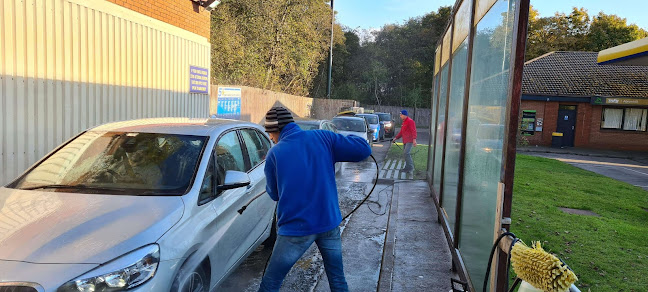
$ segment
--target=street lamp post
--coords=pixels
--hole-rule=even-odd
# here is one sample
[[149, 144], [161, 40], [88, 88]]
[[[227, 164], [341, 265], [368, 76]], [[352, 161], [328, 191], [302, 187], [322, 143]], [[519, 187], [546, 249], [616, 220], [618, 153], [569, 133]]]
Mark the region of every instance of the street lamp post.
[[331, 0], [331, 8], [332, 12], [331, 21], [331, 37], [329, 55], [328, 77], [327, 80], [327, 98], [331, 98], [331, 90], [332, 68], [332, 64], [333, 60], [332, 59], [333, 49], [334, 27], [334, 0]]

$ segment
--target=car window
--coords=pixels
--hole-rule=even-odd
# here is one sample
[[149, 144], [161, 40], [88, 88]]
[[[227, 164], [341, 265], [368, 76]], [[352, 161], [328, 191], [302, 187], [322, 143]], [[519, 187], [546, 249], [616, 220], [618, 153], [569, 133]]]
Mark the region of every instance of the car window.
[[319, 129], [319, 125], [317, 124], [309, 123], [305, 123], [297, 122], [297, 125], [303, 130], [314, 130]]
[[334, 129], [332, 128], [330, 123], [326, 122], [324, 122], [323, 125], [323, 129], [329, 131], [333, 131], [334, 133]]
[[97, 193], [111, 193], [129, 195], [153, 194], [160, 195], [181, 195], [187, 191], [195, 175], [207, 137], [183, 135], [154, 133], [89, 131], [81, 135], [44, 160], [11, 186], [24, 189], [54, 188], [66, 192]]
[[332, 123], [328, 123], [331, 130], [332, 131], [335, 133], [338, 133], [338, 130], [336, 126]]
[[236, 132], [237, 131], [231, 131], [221, 137], [217, 144], [215, 149], [217, 162], [217, 177], [218, 185], [222, 185], [224, 182], [226, 171], [230, 170], [246, 172], [245, 166], [245, 162], [240, 141]]
[[337, 119], [333, 119], [333, 122], [338, 129], [342, 131], [344, 131], [365, 132], [367, 128], [366, 127], [366, 121], [356, 119], [352, 119], [336, 118]]
[[377, 114], [379, 117], [380, 121], [390, 121], [391, 119], [390, 115], [388, 114]]
[[199, 195], [198, 202], [200, 204], [206, 203], [210, 199], [216, 195], [215, 188], [215, 180], [214, 161], [213, 157], [211, 157], [206, 171], [204, 177], [201, 187]]
[[272, 145], [268, 137], [260, 132], [258, 131], [256, 131], [256, 133], [263, 145], [263, 156], [265, 157], [269, 151]]
[[366, 119], [369, 124], [377, 124], [378, 122], [378, 117], [374, 115], [364, 115], [363, 117]]
[[268, 151], [268, 147], [267, 144], [263, 143], [262, 139], [259, 135], [258, 131], [251, 129], [245, 129], [240, 131], [241, 132], [248, 154], [251, 163], [251, 168], [253, 168], [265, 160], [265, 157]]

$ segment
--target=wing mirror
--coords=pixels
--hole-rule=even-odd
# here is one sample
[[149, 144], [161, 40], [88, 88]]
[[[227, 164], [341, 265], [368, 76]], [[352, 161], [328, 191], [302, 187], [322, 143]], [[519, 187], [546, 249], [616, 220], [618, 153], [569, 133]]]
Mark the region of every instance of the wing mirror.
[[218, 191], [222, 191], [239, 188], [247, 186], [251, 184], [248, 174], [244, 172], [228, 170], [225, 176], [224, 184], [217, 187]]

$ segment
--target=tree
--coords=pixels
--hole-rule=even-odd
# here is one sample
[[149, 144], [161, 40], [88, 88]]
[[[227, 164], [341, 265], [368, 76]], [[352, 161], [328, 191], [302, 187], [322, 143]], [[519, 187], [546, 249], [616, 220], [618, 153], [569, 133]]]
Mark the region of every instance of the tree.
[[600, 12], [592, 21], [587, 40], [588, 44], [587, 49], [593, 51], [599, 51], [625, 43], [643, 38], [648, 37], [648, 33], [634, 24], [627, 25], [625, 18], [621, 18], [615, 15], [608, 15], [602, 12]]
[[[224, 1], [211, 15], [212, 69], [212, 82], [223, 84], [237, 84], [257, 87], [299, 95], [308, 95], [318, 71], [319, 64], [327, 57], [330, 39], [330, 24], [331, 10], [328, 4], [320, 0], [266, 0], [262, 1], [252, 0], [238, 0], [234, 1]], [[338, 24], [335, 44], [343, 44], [343, 36]]]
[[538, 11], [531, 7], [529, 18], [529, 23], [527, 41], [526, 60], [531, 59], [552, 51], [598, 51], [621, 44], [642, 38], [647, 36], [647, 32], [634, 24], [628, 25], [626, 19], [613, 15], [608, 15], [601, 12], [595, 17], [590, 18], [586, 9], [573, 7], [571, 14], [557, 13], [551, 17], [539, 17]]

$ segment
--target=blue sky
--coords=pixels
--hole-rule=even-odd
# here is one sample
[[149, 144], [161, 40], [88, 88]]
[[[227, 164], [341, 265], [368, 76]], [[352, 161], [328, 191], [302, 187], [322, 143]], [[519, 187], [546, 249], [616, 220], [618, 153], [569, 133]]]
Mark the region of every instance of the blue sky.
[[[410, 18], [420, 16], [436, 10], [441, 6], [447, 6], [455, 4], [455, 0], [334, 0], [335, 9], [338, 13], [338, 22], [353, 29], [358, 27], [362, 29], [379, 28], [386, 24], [401, 23]], [[648, 30], [648, 19], [647, 15], [648, 1], [644, 0], [623, 0], [619, 1], [587, 0], [531, 0], [531, 5], [539, 11], [541, 17], [553, 15], [555, 11], [569, 13], [574, 6], [586, 8], [591, 17], [601, 11], [607, 14], [614, 14], [627, 19], [629, 23], [634, 23], [643, 28]]]

